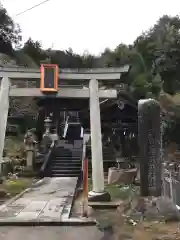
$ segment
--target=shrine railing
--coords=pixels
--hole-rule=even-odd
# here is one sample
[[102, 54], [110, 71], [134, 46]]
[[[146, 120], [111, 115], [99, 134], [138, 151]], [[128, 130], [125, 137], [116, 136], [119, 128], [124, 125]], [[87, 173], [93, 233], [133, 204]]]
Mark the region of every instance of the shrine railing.
[[48, 167], [50, 163], [52, 157], [53, 151], [53, 150], [55, 147], [55, 141], [53, 141], [47, 154], [46, 154], [44, 162], [41, 167], [40, 172], [40, 176], [43, 177], [48, 176], [51, 174], [47, 171], [49, 170]]
[[90, 134], [85, 133], [84, 135], [83, 133], [83, 142], [82, 157], [82, 170], [83, 168], [83, 164], [86, 157], [87, 157], [86, 152], [87, 147], [87, 143], [90, 137]]

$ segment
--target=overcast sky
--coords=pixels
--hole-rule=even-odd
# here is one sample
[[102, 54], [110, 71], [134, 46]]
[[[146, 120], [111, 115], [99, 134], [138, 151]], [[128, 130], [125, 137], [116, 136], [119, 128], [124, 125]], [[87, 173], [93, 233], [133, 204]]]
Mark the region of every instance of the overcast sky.
[[20, 24], [24, 41], [30, 37], [36, 40], [40, 40], [44, 48], [52, 47], [55, 49], [68, 49], [70, 46], [75, 52], [80, 53], [87, 51], [91, 53], [98, 54], [103, 51], [106, 46], [112, 49], [122, 42], [127, 44], [132, 43], [135, 39], [142, 31], [146, 30], [154, 24], [158, 18], [164, 14], [175, 15], [180, 14], [180, 0], [153, 0], [149, 1], [141, 0], [52, 0], [36, 8], [21, 15], [15, 17], [15, 15], [37, 4], [42, 0], [33, 0], [29, 1], [25, 0], [0, 0], [3, 5], [7, 10], [9, 14], [16, 22]]

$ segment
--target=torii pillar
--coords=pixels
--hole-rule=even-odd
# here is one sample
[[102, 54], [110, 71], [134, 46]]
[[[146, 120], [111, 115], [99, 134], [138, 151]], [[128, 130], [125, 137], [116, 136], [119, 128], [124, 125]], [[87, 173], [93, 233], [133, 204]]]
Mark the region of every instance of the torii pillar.
[[0, 85], [0, 111], [1, 115], [0, 120], [0, 175], [2, 172], [2, 164], [1, 164], [3, 161], [3, 153], [5, 142], [5, 138], [7, 122], [9, 107], [9, 95], [10, 85], [10, 81], [8, 77], [3, 77], [1, 82]]
[[102, 146], [101, 124], [100, 110], [99, 101], [99, 91], [98, 80], [96, 79], [91, 79], [89, 82], [89, 88], [90, 96], [89, 100], [90, 106], [90, 118], [91, 140], [91, 152], [92, 158], [91, 156], [92, 168], [92, 178], [93, 188], [91, 192], [89, 192], [89, 200], [94, 201], [110, 201], [110, 194], [104, 190], [104, 176]]

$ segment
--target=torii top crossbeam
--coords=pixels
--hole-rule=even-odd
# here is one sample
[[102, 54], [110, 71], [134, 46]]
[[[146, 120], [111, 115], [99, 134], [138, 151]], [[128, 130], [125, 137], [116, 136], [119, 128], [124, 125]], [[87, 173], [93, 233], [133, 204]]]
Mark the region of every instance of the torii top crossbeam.
[[[121, 74], [126, 73], [129, 71], [129, 65], [125, 65], [125, 66], [117, 68], [104, 68], [84, 69], [60, 69], [59, 72], [59, 78], [61, 79], [65, 79], [69, 80], [72, 79], [76, 80], [80, 80], [84, 79], [85, 80], [90, 80], [91, 78], [95, 78], [98, 80], [115, 80], [120, 79]], [[7, 76], [7, 74], [9, 78], [19, 78], [36, 79], [40, 78], [40, 70], [36, 68], [31, 68], [11, 67], [2, 67], [1, 65], [0, 70], [0, 77]]]
[[[69, 80], [74, 80], [77, 82], [78, 80], [82, 81], [83, 80], [88, 81], [94, 79], [104, 81], [115, 81], [120, 80], [122, 74], [129, 72], [129, 65], [124, 66], [119, 68], [108, 68], [86, 69], [60, 69], [58, 74], [59, 82], [64, 80], [68, 81]], [[5, 77], [10, 79], [13, 84], [13, 79], [17, 79], [22, 81], [26, 79], [26, 80], [30, 80], [39, 81], [40, 77], [40, 69], [23, 68], [15, 67], [8, 68], [10, 67], [0, 67], [0, 77]], [[84, 89], [66, 88], [61, 86], [57, 93], [53, 95], [53, 97], [68, 98], [89, 98], [89, 89]], [[16, 87], [16, 88], [12, 87], [10, 90], [9, 96], [15, 96], [13, 97], [22, 96], [31, 96], [40, 97], [45, 95], [40, 91], [40, 88], [20, 88]], [[110, 90], [103, 90], [99, 89], [99, 98], [116, 98], [117, 96], [116, 90], [108, 89]]]

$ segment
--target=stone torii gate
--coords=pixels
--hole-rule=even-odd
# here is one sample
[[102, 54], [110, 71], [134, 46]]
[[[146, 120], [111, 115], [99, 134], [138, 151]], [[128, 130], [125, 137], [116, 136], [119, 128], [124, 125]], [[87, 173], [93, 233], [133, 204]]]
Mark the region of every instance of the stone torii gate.
[[[129, 72], [129, 67], [130, 66], [126, 65], [120, 68], [107, 68], [86, 70], [86, 69], [77, 70], [69, 69], [60, 69], [58, 76], [59, 80], [73, 80], [77, 81], [80, 80], [84, 80], [89, 81], [89, 88], [83, 89], [85, 88], [68, 88], [61, 86], [58, 80], [58, 85], [59, 87], [55, 95], [50, 94], [55, 98], [68, 98], [85, 99], [89, 98], [90, 112], [91, 138], [92, 164], [92, 168], [93, 190], [91, 194], [94, 196], [101, 195], [104, 193], [104, 183], [103, 160], [102, 150], [101, 127], [99, 99], [116, 98], [117, 96], [117, 91], [112, 89], [106, 90], [99, 89], [98, 81], [115, 81], [119, 83], [122, 74]], [[34, 97], [42, 97], [47, 95], [40, 90], [40, 69], [33, 69], [14, 67], [10, 68], [4, 67], [0, 67], [1, 88], [0, 91], [0, 111], [1, 115], [0, 120], [0, 165], [1, 165], [3, 153], [7, 121], [8, 116], [9, 104], [9, 97], [23, 97], [27, 96]], [[12, 83], [18, 80], [20, 82], [26, 82], [28, 87], [28, 81], [34, 81], [36, 87], [28, 88], [30, 87], [19, 88]]]

